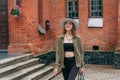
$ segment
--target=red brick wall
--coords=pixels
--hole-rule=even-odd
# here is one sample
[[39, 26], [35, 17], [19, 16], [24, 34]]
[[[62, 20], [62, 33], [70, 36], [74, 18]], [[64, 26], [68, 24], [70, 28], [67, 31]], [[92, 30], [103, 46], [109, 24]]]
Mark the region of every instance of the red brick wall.
[[60, 19], [65, 17], [65, 0], [39, 0], [40, 4], [39, 2], [40, 6], [39, 10], [40, 20], [40, 25], [41, 23], [43, 27], [45, 30], [45, 21], [48, 20], [50, 21], [50, 30], [46, 32], [45, 36], [46, 35], [47, 35], [53, 39], [56, 39], [56, 34], [60, 34], [61, 30], [58, 29], [60, 29], [59, 25], [59, 21]]
[[[44, 52], [50, 50], [52, 47], [53, 49], [54, 44], [55, 41], [53, 41], [52, 36], [49, 36], [53, 33], [50, 30], [44, 35], [39, 34], [38, 30], [38, 26], [39, 20], [44, 29], [45, 28], [44, 23], [46, 19], [50, 19], [48, 18], [49, 16], [48, 11], [46, 14], [46, 7], [43, 6], [45, 6], [47, 2], [44, 3], [42, 0], [39, 1], [42, 2], [42, 5], [38, 5], [38, 0], [28, 0], [24, 1], [22, 0], [21, 6], [22, 14], [18, 17], [16, 17], [16, 18], [11, 15], [10, 12], [11, 7], [14, 5], [14, 0], [8, 0], [9, 21], [9, 41], [8, 52], [10, 53], [17, 52], [15, 53], [19, 52], [17, 53], [24, 52], [33, 52], [33, 54], [37, 53], [38, 52]], [[38, 11], [40, 15], [39, 17], [38, 15]], [[37, 7], [40, 6], [40, 8]], [[49, 8], [48, 6], [47, 9]], [[46, 0], [48, 1], [50, 0]], [[53, 45], [51, 45], [52, 43]]]
[[89, 17], [88, 12], [89, 14], [88, 10], [89, 11], [88, 7], [89, 3], [88, 5], [89, 1], [88, 3], [89, 0], [79, 0], [79, 8], [80, 12], [79, 10], [80, 22], [80, 30], [78, 32], [81, 36], [83, 40], [84, 48], [86, 50], [91, 50], [92, 48], [92, 46], [96, 45], [100, 47], [100, 50], [109, 50], [114, 49], [115, 45], [116, 47], [117, 37], [117, 32], [118, 26], [117, 22], [118, 12], [117, 0], [109, 0], [109, 3], [108, 0], [103, 0], [103, 22], [104, 20], [103, 26], [104, 24], [103, 28], [88, 28], [87, 23], [88, 25], [88, 15]]
[[[120, 35], [120, 0], [118, 0], [118, 35]], [[117, 41], [118, 39], [116, 50], [115, 48], [115, 52], [120, 52], [120, 36], [118, 36]]]
[[[38, 4], [37, 0], [25, 0], [27, 1], [22, 0], [21, 8], [22, 12], [20, 16], [15, 18], [16, 17], [13, 17], [10, 13], [9, 11], [9, 15], [8, 13], [9, 17], [9, 42], [8, 51], [11, 52], [22, 52], [29, 51], [29, 49], [28, 49], [30, 44], [31, 44], [37, 40], [39, 35], [38, 34], [38, 28], [37, 30], [38, 22], [38, 7], [36, 6], [38, 6], [37, 2]], [[8, 10], [10, 11], [10, 9], [14, 4], [14, 0], [8, 0], [8, 7], [9, 5]]]
[[[114, 50], [114, 49], [116, 46], [118, 34], [117, 32], [118, 26], [118, 20], [117, 22], [118, 18], [118, 2], [117, 0], [115, 1], [116, 0], [111, 0], [108, 2], [107, 0], [103, 0], [103, 16], [104, 24], [103, 22], [104, 26], [101, 28], [90, 28], [88, 27], [89, 9], [89, 0], [78, 0], [79, 2], [79, 12], [80, 28], [77, 32], [82, 38], [82, 39], [84, 46], [84, 50], [92, 50], [92, 46], [99, 46], [100, 48], [100, 50]], [[59, 20], [65, 17], [66, 17], [66, 0], [51, 0], [51, 2], [45, 2], [48, 0], [42, 2], [45, 4], [50, 6], [45, 6], [43, 9], [45, 13], [43, 13], [43, 15], [48, 16], [48, 13], [50, 13], [49, 16], [51, 24], [51, 30], [53, 34], [57, 34], [55, 35], [57, 36], [62, 33], [62, 30], [59, 25]], [[44, 18], [45, 20], [45, 17]], [[47, 20], [47, 17], [46, 18]]]
[[[56, 37], [62, 33], [62, 29], [59, 25], [59, 20], [65, 17], [66, 17], [66, 0], [26, 0], [22, 0], [22, 13], [20, 17], [19, 18], [15, 18], [9, 14], [9, 28], [10, 44], [8, 48], [8, 51], [11, 52], [17, 52], [22, 51], [24, 52], [29, 51], [31, 50], [30, 45], [32, 45], [33, 52], [44, 52], [50, 50], [51, 47], [52, 49], [54, 45], [56, 40]], [[78, 31], [77, 32], [81, 37], [83, 42], [84, 50], [92, 50], [92, 46], [99, 46], [100, 48], [100, 50], [114, 50], [115, 47], [117, 42], [118, 32], [117, 34], [118, 28], [118, 0], [108, 0], [103, 0], [103, 14], [104, 26], [101, 28], [90, 28], [88, 27], [89, 5], [89, 0], [78, 0], [79, 2], [79, 19], [80, 27]], [[45, 21], [48, 19], [50, 22], [50, 29], [43, 35], [39, 34], [38, 29], [38, 23], [40, 23], [45, 30]], [[13, 7], [13, 0], [9, 0], [9, 10], [12, 5]], [[38, 7], [39, 5], [39, 9]], [[38, 15], [39, 13], [39, 17]]]
[[[104, 26], [101, 28], [89, 28], [88, 25], [89, 7], [89, 3], [88, 1], [90, 0], [79, 0], [79, 13], [80, 27], [78, 31], [77, 32], [82, 38], [83, 43], [84, 47], [84, 50], [92, 50], [92, 46], [99, 46], [100, 48], [100, 50], [114, 50], [114, 49], [116, 46], [118, 34], [117, 32], [118, 28], [118, 2], [117, 0], [115, 1], [116, 0], [111, 0], [108, 2], [107, 0], [103, 0], [103, 16], [104, 24], [103, 22]], [[59, 20], [62, 18], [66, 17], [66, 9], [65, 11], [66, 7], [65, 7], [66, 5], [65, 0], [57, 0], [53, 1], [53, 0], [51, 2], [52, 7], [50, 8], [52, 8], [50, 17], [52, 24], [51, 22], [52, 28], [53, 29], [55, 30], [53, 32], [58, 36], [62, 31], [62, 30], [59, 26]]]

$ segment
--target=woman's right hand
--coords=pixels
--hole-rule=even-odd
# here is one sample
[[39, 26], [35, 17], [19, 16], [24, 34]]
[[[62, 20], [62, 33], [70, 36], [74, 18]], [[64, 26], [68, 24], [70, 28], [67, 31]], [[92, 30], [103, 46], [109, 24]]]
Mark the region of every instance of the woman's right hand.
[[55, 69], [53, 70], [53, 74], [55, 77], [58, 71], [58, 69]]

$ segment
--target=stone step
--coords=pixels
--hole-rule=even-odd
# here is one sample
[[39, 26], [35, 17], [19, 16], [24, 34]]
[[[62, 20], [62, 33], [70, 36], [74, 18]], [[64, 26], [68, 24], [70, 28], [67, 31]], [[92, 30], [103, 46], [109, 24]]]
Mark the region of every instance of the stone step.
[[20, 79], [30, 74], [34, 73], [39, 70], [44, 68], [45, 64], [38, 64], [36, 65], [35, 65], [31, 67], [23, 69], [14, 73], [1, 78], [0, 79], [1, 80], [22, 80]]
[[38, 80], [49, 80], [54, 77], [52, 72], [50, 72], [50, 73], [46, 75], [40, 79]]
[[[50, 80], [54, 78], [55, 77], [51, 71], [50, 73], [39, 79], [40, 80]], [[55, 75], [58, 75], [61, 71], [62, 70], [58, 70], [58, 73]]]
[[0, 69], [0, 77], [2, 77], [17, 71], [25, 68], [29, 67], [38, 63], [38, 58], [33, 58], [35, 59], [32, 59], [19, 63], [6, 67]]
[[42, 76], [43, 78], [44, 76], [49, 74], [53, 69], [53, 67], [48, 66], [46, 67], [45, 68], [34, 73], [20, 80], [41, 80]]
[[25, 54], [23, 55], [17, 56], [4, 59], [0, 60], [0, 68], [1, 68], [11, 65], [21, 62], [25, 61], [26, 60], [30, 59], [34, 56], [31, 54]]

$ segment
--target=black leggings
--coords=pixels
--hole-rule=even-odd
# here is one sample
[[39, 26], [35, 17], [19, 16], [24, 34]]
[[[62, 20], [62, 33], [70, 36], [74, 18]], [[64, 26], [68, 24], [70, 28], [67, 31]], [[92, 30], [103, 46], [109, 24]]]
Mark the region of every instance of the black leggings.
[[79, 70], [79, 68], [77, 66], [76, 68], [75, 57], [66, 58], [65, 56], [64, 61], [65, 68], [62, 68], [62, 72], [63, 74], [64, 80], [75, 80], [76, 77]]

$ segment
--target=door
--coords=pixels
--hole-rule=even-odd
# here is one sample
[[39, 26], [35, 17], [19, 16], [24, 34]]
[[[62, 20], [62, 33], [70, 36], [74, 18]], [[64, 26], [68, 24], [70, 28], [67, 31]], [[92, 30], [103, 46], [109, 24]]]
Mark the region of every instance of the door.
[[8, 39], [8, 32], [9, 34], [8, 27], [8, 0], [0, 0], [0, 50], [3, 49], [7, 49], [9, 41], [8, 43], [8, 41], [9, 37]]

